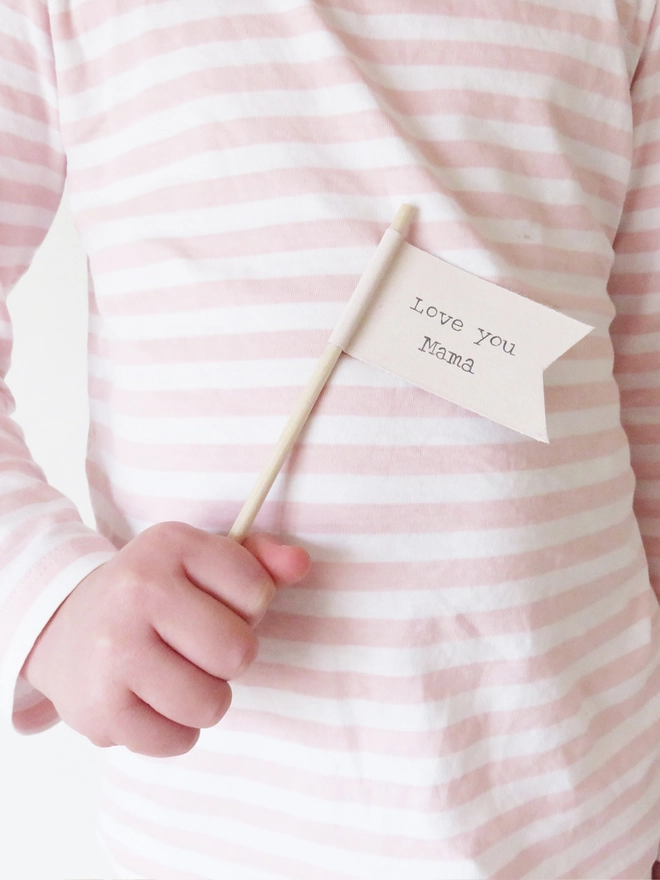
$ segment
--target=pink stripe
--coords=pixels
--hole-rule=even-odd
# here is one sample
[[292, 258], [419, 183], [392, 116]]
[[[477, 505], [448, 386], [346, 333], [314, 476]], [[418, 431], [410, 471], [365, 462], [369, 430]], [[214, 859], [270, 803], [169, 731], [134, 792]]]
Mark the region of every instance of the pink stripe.
[[[46, 586], [64, 570], [85, 555], [100, 552], [106, 552], [110, 549], [106, 540], [94, 534], [70, 538], [67, 543], [59, 546], [49, 553], [39, 558], [20, 583], [3, 604], [3, 612], [0, 618], [0, 644], [6, 649], [7, 644], [13, 635], [17, 624], [25, 615], [32, 605], [38, 602]], [[57, 522], [57, 517], [53, 517], [52, 522]], [[31, 537], [35, 538], [33, 530]]]
[[[40, 166], [46, 169], [51, 169], [59, 174], [63, 175], [66, 166], [64, 156], [50, 144], [27, 139], [18, 134], [2, 131], [3, 156], [23, 161], [27, 159], [38, 168]], [[50, 193], [56, 208], [62, 193]]]
[[[119, 264], [126, 270], [177, 258], [183, 255], [191, 259], [217, 259], [259, 254], [317, 251], [321, 242], [324, 249], [354, 247], [363, 243], [376, 247], [382, 231], [373, 222], [342, 218], [334, 220], [321, 220], [285, 223], [252, 229], [225, 231], [206, 236], [198, 235], [182, 241], [178, 238], [141, 239], [137, 241], [95, 250], [91, 258], [94, 270], [99, 273], [116, 270]], [[589, 253], [553, 248], [547, 244], [516, 244], [498, 241], [491, 246], [500, 252], [524, 261], [525, 266], [541, 266], [541, 260], [544, 255], [546, 269], [550, 259], [558, 270], [606, 278], [611, 263], [610, 259], [595, 252]], [[478, 236], [476, 232], [467, 222], [439, 221], [425, 224], [424, 231], [435, 243], [435, 250], [468, 247], [471, 240], [476, 247]]]
[[625, 411], [623, 418], [624, 418], [625, 430], [629, 440], [630, 444], [633, 448], [646, 445], [653, 446], [657, 444], [658, 438], [658, 425], [651, 422], [644, 424], [636, 424], [627, 420]]
[[610, 278], [609, 286], [610, 294], [617, 298], [631, 296], [644, 296], [655, 291], [660, 281], [660, 271], [653, 271], [647, 266], [634, 272], [626, 272], [618, 268], [615, 262]]
[[45, 5], [40, 3], [32, 4], [26, 4], [21, 0], [3, 0], [3, 5], [8, 8], [31, 25], [47, 34], [48, 32], [48, 11]]
[[[617, 18], [607, 19], [600, 16], [532, 4], [525, 12], [525, 24], [547, 30], [551, 35], [568, 34], [618, 49], [620, 44], [619, 22]], [[143, 0], [122, 0], [120, 11], [99, 7], [95, 0], [84, 0], [76, 4], [75, 11], [52, 12], [53, 30], [57, 39], [63, 41], [80, 36], [106, 23], [143, 7]], [[221, 23], [232, 23], [230, 32], [254, 39], [267, 38], [280, 31], [293, 34], [307, 32], [295, 30], [306, 10], [299, 7], [291, 11], [273, 15], [262, 13], [258, 16], [222, 15]], [[500, 0], [496, 6], [484, 8], [480, 0], [462, 0], [460, 6], [442, 8], [442, 18], [520, 23], [520, 8], [516, 0]], [[438, 15], [437, 0], [381, 0], [378, 7], [378, 15]], [[369, 18], [374, 15], [373, 7], [369, 0], [349, 1], [333, 0], [329, 3], [316, 2], [319, 8], [340, 9]], [[212, 28], [213, 18], [202, 20], [202, 24]], [[11, 0], [10, 5], [21, 7], [19, 0]], [[203, 41], [204, 33], [200, 30], [198, 37]], [[212, 40], [216, 39], [215, 31], [211, 30]], [[171, 28], [175, 33], [180, 25]], [[186, 32], [186, 37], [194, 35]]]
[[[339, 521], [336, 505], [288, 502], [285, 515], [287, 531], [292, 534], [399, 534], [435, 534], [486, 529], [522, 528], [536, 524], [548, 523], [620, 501], [622, 514], [628, 509], [634, 488], [634, 473], [630, 470], [608, 481], [572, 489], [563, 488], [557, 492], [537, 495], [531, 498], [504, 499], [489, 501], [411, 504], [401, 503], [353, 503], [343, 506]], [[131, 494], [117, 488], [112, 490], [115, 499], [124, 498], [129, 510]]]
[[[316, 302], [344, 302], [348, 300], [357, 282], [357, 276], [336, 274], [331, 276], [297, 277], [262, 279], [226, 279], [203, 282], [196, 280], [186, 285], [127, 292], [122, 289], [101, 298], [103, 317], [160, 315], [231, 306], [252, 306], [308, 302], [311, 288]], [[493, 274], [488, 280], [543, 304], [566, 311], [574, 310], [591, 315], [589, 319], [595, 322], [598, 317], [611, 320], [614, 306], [607, 297], [599, 298], [581, 294], [576, 290], [553, 291], [550, 299], [549, 292], [511, 276]], [[413, 224], [407, 239], [421, 247], [425, 237], [424, 224]], [[99, 315], [99, 304], [92, 296], [90, 306], [92, 314]], [[603, 350], [611, 343], [604, 339]]]
[[13, 223], [12, 224], [0, 223], [0, 239], [3, 248], [17, 247], [27, 247], [35, 249], [40, 245], [47, 231], [45, 227]]
[[[60, 509], [46, 513], [37, 514], [6, 531], [0, 544], [0, 558], [2, 566], [8, 565], [21, 555], [32, 542], [43, 537], [44, 530], [52, 529], [57, 530], [58, 526], [62, 525], [66, 527], [78, 520], [77, 514], [71, 507], [63, 504]], [[0, 621], [0, 630], [2, 625]]]
[[[19, 66], [32, 73], [39, 74], [39, 64], [35, 52], [35, 47], [22, 39], [17, 39], [8, 32], [3, 31], [3, 60]], [[3, 83], [0, 87], [0, 93], [15, 96], [16, 91]], [[20, 98], [28, 104], [33, 100], [39, 99], [23, 91]], [[20, 13], [22, 17], [27, 10], [22, 9]], [[33, 117], [41, 120], [41, 113]], [[43, 103], [39, 102], [43, 108]]]
[[[636, 167], [640, 168], [657, 164], [660, 153], [660, 142], [652, 138], [652, 139], [642, 144], [635, 148], [634, 157]], [[644, 109], [645, 115], [649, 117], [649, 121], [660, 117], [660, 96], [654, 96], [649, 102], [640, 102], [640, 106]], [[634, 189], [626, 193], [626, 203], [634, 205], [634, 210], [629, 208], [629, 212], [632, 216], [637, 209], [636, 192]], [[636, 113], [640, 113], [637, 105], [634, 109]], [[655, 108], [652, 112], [650, 108]]]
[[[637, 477], [640, 483], [646, 480], [656, 480], [660, 479], [660, 462], [653, 463], [651, 462], [645, 463], [638, 455], [638, 460], [636, 464], [635, 470]], [[639, 485], [638, 491], [643, 491], [643, 487]]]
[[[342, 44], [356, 57], [368, 63], [385, 67], [389, 65], [430, 66], [463, 66], [473, 69], [486, 68], [549, 77], [556, 83], [561, 82], [586, 92], [590, 95], [599, 94], [628, 105], [630, 97], [625, 81], [619, 73], [613, 74], [603, 67], [563, 53], [558, 63], [557, 51], [518, 45], [512, 54], [511, 45], [501, 45], [476, 39], [472, 41], [451, 40], [444, 43], [444, 52], [438, 50], [438, 46], [443, 44], [438, 38], [426, 39], [421, 34], [410, 40], [401, 38], [385, 40], [357, 35], [341, 31]], [[381, 89], [388, 94], [391, 102], [404, 93], [406, 101], [428, 95], [428, 91], [412, 92], [390, 89]], [[370, 89], [378, 91], [378, 85], [369, 79]], [[551, 99], [547, 99], [546, 107], [553, 106]], [[487, 98], [502, 96], [491, 94]], [[558, 119], [552, 118], [556, 127]], [[530, 123], [535, 116], [530, 114]], [[567, 117], [578, 115], [570, 113]]]
[[657, 229], [650, 230], [639, 230], [635, 231], [629, 230], [617, 240], [617, 254], [634, 254], [648, 252], [655, 252], [657, 245]]
[[[525, 24], [542, 28], [553, 34], [567, 33], [615, 47], [620, 46], [620, 36], [617, 29], [618, 21], [614, 16], [610, 21], [602, 17], [534, 3], [525, 10]], [[465, 19], [520, 23], [520, 9], [515, 0], [503, 0], [495, 5], [485, 7], [480, 0], [461, 0], [461, 4], [443, 8], [442, 17]], [[415, 14], [438, 15], [437, 0], [379, 0], [378, 13], [382, 15]], [[374, 14], [372, 0], [318, 0], [318, 5], [330, 9], [343, 9], [351, 13], [369, 16]]]
[[624, 314], [618, 314], [612, 322], [610, 329], [610, 334], [615, 341], [625, 343], [626, 337], [642, 336], [649, 333], [660, 331], [660, 308], [657, 314], [652, 313], [632, 314], [628, 315]]
[[[621, 391], [621, 400], [622, 408], [628, 411], [638, 408], [656, 407], [660, 407], [660, 389], [627, 389]], [[638, 476], [644, 476], [640, 472]], [[648, 473], [653, 473], [650, 469]]]
[[[0, 461], [0, 474], [14, 476], [20, 472], [35, 479], [20, 490], [7, 491], [0, 495], [0, 516], [4, 516], [32, 504], [46, 503], [56, 497], [53, 489], [49, 493], [47, 488], [42, 485], [43, 473], [34, 462], [22, 460], [16, 461], [8, 461], [2, 457]], [[62, 507], [66, 517], [70, 519], [73, 515], [70, 506], [66, 501], [62, 500]]]
[[[657, 185], [650, 185], [642, 189], [636, 189], [632, 187], [628, 190], [627, 198], [632, 204], [634, 199], [634, 209], [633, 214], [642, 210], [646, 210], [660, 207], [660, 187]], [[619, 242], [627, 242], [632, 236], [633, 240], [637, 233], [633, 230], [624, 228], [620, 231]], [[649, 151], [653, 149], [653, 156], [657, 159], [660, 154], [660, 145], [654, 144], [648, 147]], [[646, 155], [651, 158], [650, 152]]]
[[[37, 183], [33, 184], [7, 179], [0, 175], [0, 189], [2, 193], [2, 200], [4, 204], [19, 205], [23, 207], [29, 207], [50, 210], [54, 213], [58, 206], [61, 194], [57, 191]], [[59, 154], [53, 152], [49, 153], [56, 162], [56, 167], [53, 167], [53, 174], [57, 174], [63, 163]], [[43, 228], [39, 228], [43, 237]]]
[[[288, 502], [283, 509], [281, 502], [267, 500], [262, 508], [264, 519], [274, 518], [279, 524], [277, 531], [283, 530], [292, 535], [303, 533], [316, 534], [443, 534], [484, 529], [512, 528], [546, 522], [593, 509], [597, 503], [610, 504], [620, 500], [621, 515], [628, 512], [633, 490], [633, 472], [626, 472], [612, 484], [598, 489], [593, 486], [572, 490], [565, 489], [547, 498], [541, 495], [530, 500], [519, 498], [487, 502], [410, 505], [404, 503], [360, 504]], [[125, 512], [139, 519], [150, 520], [155, 514], [158, 520], [177, 519], [195, 522], [210, 531], [224, 531], [206, 522], [209, 516], [217, 523], [226, 518], [230, 520], [237, 515], [240, 502], [176, 497], [154, 497], [116, 486], [110, 477], [103, 479], [96, 465], [90, 476], [90, 485]]]
[[[119, 366], [135, 364], [166, 364], [207, 362], [218, 363], [229, 361], [279, 359], [319, 358], [333, 329], [330, 325], [320, 329], [290, 330], [227, 334], [177, 336], [172, 338], [124, 340], [95, 334], [90, 335], [90, 353]], [[573, 348], [573, 355], [586, 360], [611, 360], [611, 345], [607, 340], [591, 339], [587, 336]], [[615, 389], [614, 383], [608, 381], [600, 384], [600, 388], [610, 397]], [[574, 386], [563, 386], [562, 393], [566, 396]], [[555, 393], [552, 386], [545, 390], [550, 397]], [[204, 319], [200, 317], [200, 330]], [[369, 388], [369, 394], [376, 393]]]
[[[109, 381], [92, 378], [90, 385], [90, 397], [112, 407], [112, 415], [148, 418], [209, 418], [235, 415], [246, 416], [288, 415], [296, 403], [302, 388], [288, 386], [278, 387], [276, 393], [269, 387], [230, 389], [200, 389], [132, 391], [124, 388], [113, 388]], [[464, 409], [441, 398], [432, 397], [426, 392], [413, 386], [384, 387], [342, 386], [329, 383], [315, 407], [315, 415], [409, 418], [423, 417], [454, 417], [466, 413]], [[591, 408], [618, 403], [620, 393], [615, 383], [610, 381], [547, 387], [545, 391], [546, 412], [584, 411]], [[217, 349], [222, 349], [225, 337], [221, 343], [216, 336], [212, 343]], [[236, 342], [242, 343], [249, 337], [238, 333]], [[202, 338], [197, 341], [206, 343], [203, 347], [208, 350], [210, 340]], [[555, 457], [545, 450], [544, 460]], [[516, 455], [523, 444], [519, 442], [515, 447]], [[131, 341], [128, 346], [137, 350], [137, 344]], [[196, 340], [192, 339], [188, 342], [193, 347]], [[285, 332], [286, 339], [292, 334]]]
[[[158, 315], [217, 308], [220, 302], [223, 306], [240, 306], [251, 307], [267, 304], [307, 302], [312, 281], [308, 276], [265, 279], [228, 279], [208, 281], [192, 281], [188, 285], [129, 292], [122, 290], [100, 298], [103, 316], [113, 317]], [[348, 300], [356, 284], [356, 275], [317, 276], [313, 282], [315, 294], [319, 302], [344, 302]], [[93, 298], [90, 305], [92, 314], [100, 314], [99, 304]]]
[[[516, 473], [582, 462], [587, 463], [600, 456], [613, 455], [625, 447], [626, 437], [620, 426], [607, 430], [590, 434], [555, 438], [549, 447], [531, 440], [513, 444], [508, 443], [471, 446], [397, 446], [395, 456], [390, 446], [317, 444], [303, 443], [295, 448], [289, 466], [301, 472], [318, 474], [417, 475]], [[120, 464], [138, 467], [146, 471], [225, 472], [259, 472], [273, 447], [269, 444], [252, 444], [243, 446], [206, 444], [202, 445], [141, 443], [116, 436], [105, 425], [93, 422], [96, 448]], [[460, 413], [448, 406], [444, 416], [451, 417]], [[286, 389], [278, 389], [277, 396], [281, 394], [287, 399]], [[266, 393], [273, 402], [275, 396], [270, 390]], [[223, 414], [237, 411], [228, 407]], [[470, 414], [461, 413], [461, 417], [472, 418]], [[346, 413], [354, 412], [347, 406]], [[175, 406], [173, 415], [179, 414]]]
[[660, 368], [660, 352], [653, 351], [629, 354], [619, 351], [616, 356], [616, 369], [619, 374], [626, 374], [655, 371]]
[[[295, 230], [286, 225], [260, 230], [251, 230], [191, 238], [186, 243], [186, 255], [181, 256], [181, 239], [142, 240], [140, 246], [128, 244], [106, 249], [89, 256], [93, 269], [100, 277], [122, 265], [123, 269], [142, 268], [180, 260], [208, 260], [224, 258], [248, 257], [272, 253], [301, 253], [317, 251], [320, 240], [324, 242], [324, 247], [349, 248], [352, 242], [345, 240], [343, 233], [351, 224], [346, 221], [338, 221], [334, 235], [316, 227], [324, 224], [304, 222]], [[594, 252], [588, 253], [544, 245], [501, 242], [488, 242], [491, 254], [525, 270], [546, 271], [550, 262], [556, 271], [584, 278], [606, 280], [609, 260]], [[463, 224], [451, 223], [448, 228], [437, 230], [435, 234], [446, 251], [479, 246], [473, 228]]]
[[[441, 559], [425, 562], [380, 563], [376, 562], [356, 563], [329, 563], [316, 561], [305, 582], [306, 587], [316, 590], [348, 591], [373, 590], [378, 591], [403, 587], [410, 582], [412, 568], [414, 564], [415, 588], [434, 590], [449, 584], [453, 587], [487, 588], [491, 585], [529, 577], [531, 572], [537, 575], [559, 570], [602, 557], [635, 540], [636, 545], [637, 524], [632, 514], [616, 525], [562, 544], [560, 554], [557, 547], [505, 555], [479, 558]], [[239, 504], [235, 504], [233, 514], [237, 516]], [[276, 509], [273, 516], [276, 522], [280, 511]], [[227, 530], [233, 521], [229, 519]]]
[[[324, 180], [325, 173], [301, 175], [299, 170], [283, 168], [275, 171], [254, 172], [206, 181], [181, 183], [159, 191], [157, 209], [160, 214], [172, 214], [245, 203], [284, 195], [318, 193], [320, 184], [333, 193], [354, 195], [356, 186], [355, 171], [346, 169], [333, 170], [331, 180]], [[500, 219], [507, 218], [534, 222], [546, 229], [594, 230], [594, 218], [584, 205], [536, 205], [527, 198], [513, 194], [474, 192], [459, 193], [462, 206], [471, 216]], [[360, 189], [374, 197], [409, 191], [437, 193], [437, 178], [424, 175], [414, 166], [387, 168], [387, 175], [380, 170], [360, 169]], [[77, 212], [79, 222], [88, 226], [130, 218], [153, 215], [155, 208], [153, 192], [120, 202]], [[178, 309], [183, 305], [179, 299]]]
[[298, 330], [218, 336], [183, 336], [172, 339], [140, 340], [126, 340], [109, 339], [95, 335], [90, 337], [90, 352], [98, 356], [108, 358], [115, 365], [208, 362], [218, 362], [234, 360], [260, 360], [274, 358], [317, 358], [322, 352], [333, 327], [318, 330]]

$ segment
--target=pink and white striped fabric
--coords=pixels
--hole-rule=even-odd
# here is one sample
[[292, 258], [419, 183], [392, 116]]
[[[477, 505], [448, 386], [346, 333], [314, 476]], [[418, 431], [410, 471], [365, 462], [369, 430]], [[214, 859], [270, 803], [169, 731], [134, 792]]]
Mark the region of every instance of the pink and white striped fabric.
[[[116, 749], [109, 752], [101, 834], [120, 877], [253, 880], [443, 880], [649, 877], [660, 839], [660, 614], [654, 589], [660, 593], [660, 19], [655, 0], [146, 0], [0, 0], [0, 283], [5, 296], [26, 268], [54, 216], [66, 174], [75, 218], [89, 258], [91, 424], [88, 467], [99, 534], [81, 525], [72, 505], [46, 484], [11, 417], [12, 395], [3, 385], [0, 429], [1, 705], [20, 730], [36, 731], [56, 721], [52, 709], [18, 677], [22, 663], [50, 614], [81, 578], [144, 528], [170, 518], [223, 534], [228, 530], [368, 259], [401, 201], [419, 207], [408, 241], [461, 267], [597, 327], [545, 373], [549, 445], [524, 437], [345, 356], [256, 525], [302, 542], [314, 559], [313, 571], [301, 586], [281, 591], [263, 624], [259, 661], [236, 685], [230, 714], [185, 757], [157, 761]], [[9, 365], [11, 331], [3, 306], [2, 361]]]

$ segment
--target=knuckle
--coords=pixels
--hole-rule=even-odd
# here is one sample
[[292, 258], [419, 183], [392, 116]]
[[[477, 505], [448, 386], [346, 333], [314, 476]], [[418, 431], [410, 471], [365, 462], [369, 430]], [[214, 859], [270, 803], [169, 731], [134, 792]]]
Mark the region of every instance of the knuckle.
[[177, 521], [166, 521], [153, 525], [143, 533], [149, 540], [154, 542], [167, 548], [173, 545], [178, 545], [189, 538], [196, 531], [193, 526], [183, 522]]
[[154, 559], [147, 556], [128, 559], [119, 573], [116, 585], [117, 593], [125, 611], [130, 615], [128, 619], [134, 619], [141, 612], [154, 607], [159, 607], [171, 589], [173, 581], [171, 576], [156, 565]]
[[256, 658], [259, 645], [257, 636], [252, 630], [247, 629], [240, 639], [237, 640], [230, 653], [229, 661], [230, 673], [229, 678], [236, 678], [243, 674]]
[[173, 732], [170, 730], [163, 730], [162, 735], [154, 739], [154, 743], [147, 753], [154, 757], [175, 757], [190, 752], [200, 738], [200, 730], [196, 728], [181, 728]]
[[94, 745], [100, 747], [107, 747], [114, 744], [109, 734], [104, 714], [88, 704], [85, 703], [72, 709], [68, 708], [64, 711], [58, 706], [60, 718], [71, 728], [87, 738]]
[[95, 746], [99, 748], [109, 748], [115, 745], [109, 737], [104, 732], [98, 731], [93, 731], [85, 734], [88, 740]]
[[133, 557], [125, 561], [117, 575], [116, 581], [116, 585], [118, 592], [129, 600], [138, 599], [143, 593], [145, 585], [150, 579], [148, 572], [147, 566], [143, 560], [138, 557]]
[[181, 522], [169, 521], [155, 524], [141, 532], [124, 548], [125, 564], [131, 564], [139, 569], [160, 567], [179, 554], [181, 546], [190, 541], [191, 535], [196, 531], [193, 527]]
[[[115, 585], [116, 591], [116, 598], [115, 609], [117, 613], [116, 623], [124, 621], [127, 625], [144, 617], [151, 603], [154, 587], [154, 581], [136, 567], [132, 566], [127, 570], [123, 570]], [[105, 639], [99, 641], [97, 647], [99, 651], [106, 649], [106, 654], [112, 656], [117, 652], [114, 643], [122, 638], [122, 633], [116, 630], [107, 634]]]
[[110, 714], [108, 710], [108, 704], [103, 698], [101, 694], [95, 693], [88, 696], [83, 708], [85, 722], [99, 735], [105, 735], [108, 731], [108, 723], [110, 719]]
[[120, 745], [125, 745], [130, 741], [133, 729], [136, 725], [136, 717], [138, 713], [137, 699], [129, 700], [123, 707], [117, 707], [113, 713], [111, 713], [107, 723], [107, 728], [108, 734], [113, 741]]
[[231, 702], [232, 694], [230, 686], [225, 682], [221, 682], [214, 699], [209, 699], [204, 706], [204, 716], [200, 721], [199, 726], [203, 728], [215, 726], [224, 716], [227, 712]]
[[276, 593], [276, 588], [274, 582], [270, 579], [262, 579], [257, 586], [251, 608], [249, 614], [250, 618], [258, 622], [262, 619], [269, 607]]

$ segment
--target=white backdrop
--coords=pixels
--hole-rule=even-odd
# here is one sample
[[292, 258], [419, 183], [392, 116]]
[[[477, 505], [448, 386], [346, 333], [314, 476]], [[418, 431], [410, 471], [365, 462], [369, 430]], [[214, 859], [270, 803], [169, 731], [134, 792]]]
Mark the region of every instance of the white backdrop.
[[[46, 472], [49, 482], [74, 501], [86, 523], [94, 525], [87, 491], [84, 463], [88, 419], [86, 395], [87, 265], [65, 199], [54, 223], [31, 268], [8, 297], [15, 335], [13, 362], [7, 381], [17, 401], [16, 419], [23, 429], [33, 456]], [[39, 736], [22, 737], [2, 725], [0, 732], [0, 877], [10, 880], [103, 880], [111, 876], [95, 836], [95, 816], [98, 787], [97, 750], [84, 738], [61, 724]]]

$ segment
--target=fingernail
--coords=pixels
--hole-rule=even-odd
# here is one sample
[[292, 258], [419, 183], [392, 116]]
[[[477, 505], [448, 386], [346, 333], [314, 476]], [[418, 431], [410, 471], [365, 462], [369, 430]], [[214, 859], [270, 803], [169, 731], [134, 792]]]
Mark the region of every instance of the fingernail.
[[275, 586], [272, 582], [268, 581], [262, 587], [258, 608], [253, 616], [256, 623], [259, 623], [263, 618], [267, 612], [270, 605], [277, 591]]

